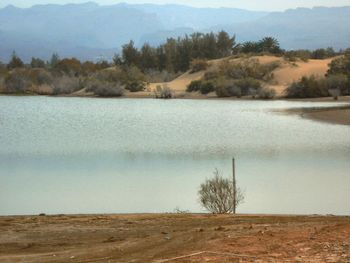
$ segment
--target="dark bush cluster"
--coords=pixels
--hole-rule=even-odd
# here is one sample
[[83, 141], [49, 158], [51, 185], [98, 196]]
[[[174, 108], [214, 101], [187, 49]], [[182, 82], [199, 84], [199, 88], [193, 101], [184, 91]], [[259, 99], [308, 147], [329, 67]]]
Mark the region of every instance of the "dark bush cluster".
[[139, 49], [135, 46], [133, 41], [131, 41], [122, 47], [122, 56], [116, 55], [113, 62], [117, 65], [137, 66], [142, 72], [146, 72], [151, 69], [161, 71], [165, 70], [169, 72], [184, 72], [190, 69], [192, 61], [196, 59], [212, 59], [230, 56], [236, 46], [235, 37], [230, 37], [224, 30], [216, 34], [212, 33], [194, 33], [189, 36], [187, 34], [185, 37], [176, 39], [172, 38], [167, 39], [166, 43], [160, 45], [156, 47], [152, 47], [146, 43]]
[[217, 80], [216, 85], [216, 89], [215, 89], [217, 96], [222, 97], [229, 97], [233, 96], [238, 97], [250, 95], [255, 96], [262, 88], [260, 81], [257, 80], [252, 78], [238, 79], [239, 80], [224, 78], [222, 78]]
[[225, 60], [219, 65], [218, 70], [207, 71], [202, 80], [197, 80], [190, 83], [187, 88], [187, 92], [194, 92], [198, 91], [205, 94], [215, 91], [217, 96], [222, 97], [229, 97], [233, 96], [238, 97], [250, 95], [254, 97], [259, 94], [259, 98], [267, 99], [275, 96], [275, 91], [263, 89], [260, 81], [267, 81], [272, 79], [273, 77], [272, 71], [278, 67], [279, 67], [279, 63], [260, 64], [257, 59], [241, 59], [243, 60], [233, 61]]
[[226, 77], [236, 79], [251, 78], [268, 81], [273, 78], [272, 71], [280, 66], [279, 62], [273, 62], [265, 64], [261, 64], [258, 59], [242, 59], [242, 60], [231, 62], [227, 60], [223, 61], [219, 66], [219, 74]]
[[256, 42], [249, 41], [245, 42], [239, 46], [239, 51], [243, 53], [262, 53], [279, 54], [283, 53], [283, 51], [280, 47], [278, 40], [272, 37], [266, 37]]
[[215, 85], [213, 82], [204, 80], [195, 80], [197, 81], [193, 81], [188, 85], [187, 90], [187, 92], [199, 92], [202, 94], [207, 94], [215, 91]]
[[191, 69], [190, 73], [195, 73], [197, 72], [206, 70], [208, 67], [209, 66], [207, 61], [203, 59], [196, 59], [191, 62]]
[[324, 59], [333, 57], [339, 54], [340, 53], [335, 52], [333, 48], [329, 48], [325, 49], [317, 49], [313, 51], [307, 50], [298, 50], [284, 51], [284, 58], [288, 61], [292, 62], [296, 62], [299, 59], [305, 62], [306, 62], [310, 59]]
[[304, 77], [298, 82], [294, 83], [286, 89], [286, 97], [301, 98], [324, 97], [330, 95], [336, 98], [341, 95], [350, 95], [350, 51], [347, 51], [343, 56], [333, 60], [330, 64], [330, 67], [325, 78], [319, 79], [313, 76], [309, 77]]
[[324, 97], [328, 96], [328, 92], [326, 84], [324, 80], [325, 79], [319, 79], [314, 76], [306, 77], [305, 75], [299, 82], [295, 82], [290, 85], [286, 90], [286, 96], [290, 98], [309, 98]]

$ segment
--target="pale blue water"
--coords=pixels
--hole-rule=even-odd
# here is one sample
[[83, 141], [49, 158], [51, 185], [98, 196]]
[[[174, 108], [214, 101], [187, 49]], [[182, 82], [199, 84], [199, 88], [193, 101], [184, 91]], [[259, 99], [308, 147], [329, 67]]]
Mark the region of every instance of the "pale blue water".
[[289, 102], [283, 101], [225, 101], [126, 99], [106, 99], [0, 96], [0, 214], [81, 213], [172, 212], [176, 207], [194, 212], [203, 212], [198, 203], [197, 191], [201, 182], [212, 175], [214, 168], [221, 170], [225, 176], [231, 176], [231, 157], [236, 158], [238, 184], [246, 191], [246, 201], [238, 210], [243, 213], [284, 213], [311, 214], [315, 213], [350, 214], [350, 127], [317, 122], [301, 118], [297, 115], [283, 115], [273, 111], [277, 109], [330, 106], [334, 103]]

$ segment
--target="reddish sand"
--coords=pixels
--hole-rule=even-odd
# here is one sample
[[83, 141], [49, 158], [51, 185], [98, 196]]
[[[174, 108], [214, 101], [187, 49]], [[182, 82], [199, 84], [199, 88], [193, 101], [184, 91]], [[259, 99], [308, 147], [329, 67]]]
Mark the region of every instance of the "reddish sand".
[[162, 214], [160, 215], [133, 215], [41, 216], [0, 217], [0, 262], [159, 262], [296, 262], [350, 262], [350, 217], [322, 216], [278, 216], [262, 215], [250, 216], [210, 215], [174, 214]]

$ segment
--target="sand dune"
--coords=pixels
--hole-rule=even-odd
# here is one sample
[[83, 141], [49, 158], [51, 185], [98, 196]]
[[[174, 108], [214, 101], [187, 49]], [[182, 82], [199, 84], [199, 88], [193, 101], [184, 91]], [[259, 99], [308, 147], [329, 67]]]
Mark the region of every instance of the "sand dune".
[[168, 87], [175, 91], [185, 91], [188, 84], [192, 81], [201, 79], [204, 76], [205, 72], [206, 71], [202, 71], [191, 74], [188, 71], [172, 81], [168, 82], [160, 83], [152, 83], [148, 86], [151, 90], [155, 90], [158, 85], [162, 85], [166, 84]]
[[[293, 63], [287, 62], [281, 57], [269, 56], [256, 56], [251, 58], [258, 59], [260, 63], [265, 64], [273, 62], [280, 62], [280, 67], [273, 71], [274, 76], [274, 80], [270, 83], [265, 83], [265, 86], [269, 87], [274, 88], [279, 96], [283, 95], [284, 90], [293, 82], [299, 80], [303, 76], [309, 76], [313, 75], [321, 77], [325, 75], [327, 71], [329, 66], [328, 66], [332, 59], [318, 60], [310, 60], [307, 62], [303, 62], [301, 61]], [[150, 90], [154, 90], [157, 85], [167, 84], [171, 89], [177, 92], [185, 92], [187, 86], [190, 82], [194, 80], [198, 80], [203, 77], [206, 71], [202, 71], [192, 74], [188, 71], [182, 75], [172, 81], [165, 83], [152, 83], [148, 86]], [[218, 59], [209, 61], [210, 66], [207, 70], [211, 70], [217, 67], [224, 59]], [[236, 59], [232, 59], [229, 61], [237, 61], [243, 58], [237, 58]]]
[[275, 88], [277, 92], [281, 95], [286, 88], [292, 83], [299, 80], [304, 76], [309, 76], [314, 75], [317, 77], [322, 77], [326, 74], [329, 67], [329, 63], [333, 60], [331, 59], [327, 59], [323, 60], [310, 60], [307, 62], [285, 63], [282, 64], [282, 66], [274, 71], [274, 79], [278, 85], [271, 85], [271, 87]]

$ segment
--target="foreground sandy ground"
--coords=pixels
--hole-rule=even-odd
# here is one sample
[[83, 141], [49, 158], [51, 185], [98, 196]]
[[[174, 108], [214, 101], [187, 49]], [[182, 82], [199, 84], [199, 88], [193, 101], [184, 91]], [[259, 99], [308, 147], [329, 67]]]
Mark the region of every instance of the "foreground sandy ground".
[[322, 216], [294, 216], [244, 215], [236, 216], [226, 215], [220, 216], [200, 214], [195, 215], [191, 214], [148, 214], [144, 215], [79, 215], [0, 217], [0, 262], [313, 262], [350, 262], [350, 217]]

